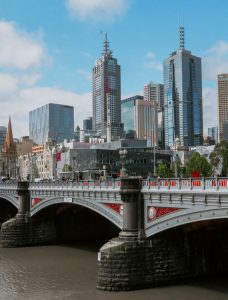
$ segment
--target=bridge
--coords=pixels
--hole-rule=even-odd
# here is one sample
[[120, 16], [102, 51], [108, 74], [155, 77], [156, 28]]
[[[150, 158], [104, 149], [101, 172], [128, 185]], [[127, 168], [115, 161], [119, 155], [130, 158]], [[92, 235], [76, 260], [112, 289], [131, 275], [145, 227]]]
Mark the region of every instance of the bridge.
[[[38, 230], [31, 225], [34, 218], [38, 213], [51, 206], [64, 204], [77, 205], [95, 212], [108, 220], [121, 230], [118, 238], [112, 240], [103, 246], [98, 254], [98, 288], [112, 290], [122, 290], [146, 287], [164, 280], [158, 276], [153, 275], [145, 275], [142, 267], [146, 258], [147, 262], [152, 259], [147, 257], [149, 252], [159, 253], [155, 252], [153, 242], [157, 243], [161, 254], [161, 239], [164, 244], [162, 234], [176, 228], [185, 228], [189, 224], [206, 224], [214, 220], [222, 222], [228, 218], [228, 178], [203, 178], [153, 179], [143, 180], [138, 177], [126, 177], [119, 180], [97, 181], [91, 181], [29, 182], [0, 182], [0, 198], [12, 204], [18, 212], [14, 218], [2, 224], [1, 233], [1, 243], [3, 247], [13, 247], [39, 244], [39, 234], [41, 238], [40, 243], [48, 243], [50, 236], [49, 229]], [[130, 272], [127, 281], [121, 282], [121, 276], [112, 278], [114, 272], [126, 274], [126, 268], [137, 263], [131, 260], [131, 255], [136, 255], [143, 252], [144, 258], [141, 266], [137, 272], [139, 277], [129, 282]], [[113, 263], [117, 258], [125, 262], [125, 273], [118, 268], [113, 271]], [[181, 277], [189, 277], [183, 274], [186, 263], [181, 268]], [[172, 256], [168, 260], [178, 261], [178, 266], [180, 259]], [[228, 252], [228, 243], [224, 249], [224, 257]], [[124, 248], [126, 252], [121, 259], [120, 255]], [[170, 281], [170, 274], [165, 281]], [[175, 273], [175, 278], [179, 276], [176, 272], [171, 271]], [[185, 246], [181, 245], [182, 253]], [[166, 235], [165, 240], [170, 240]], [[165, 258], [159, 258], [164, 262]]]

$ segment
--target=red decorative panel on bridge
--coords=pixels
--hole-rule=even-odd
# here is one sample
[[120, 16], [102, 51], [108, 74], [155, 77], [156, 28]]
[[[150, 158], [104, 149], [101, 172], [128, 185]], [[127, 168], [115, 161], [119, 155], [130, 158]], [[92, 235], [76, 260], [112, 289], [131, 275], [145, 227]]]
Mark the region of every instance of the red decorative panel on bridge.
[[155, 207], [149, 207], [148, 206], [147, 211], [148, 222], [150, 222], [155, 219], [160, 217], [174, 212], [180, 210], [180, 208], [171, 208]]
[[114, 204], [110, 203], [106, 203], [104, 204], [118, 213], [122, 215], [123, 215], [123, 205], [121, 204]]
[[33, 198], [32, 201], [32, 207], [41, 202], [42, 200], [42, 198]]

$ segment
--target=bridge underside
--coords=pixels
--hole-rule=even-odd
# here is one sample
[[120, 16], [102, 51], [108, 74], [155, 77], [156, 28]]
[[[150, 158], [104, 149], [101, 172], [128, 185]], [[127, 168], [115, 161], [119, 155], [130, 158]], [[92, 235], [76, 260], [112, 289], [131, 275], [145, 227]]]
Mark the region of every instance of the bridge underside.
[[[163, 254], [163, 263], [167, 263], [169, 265], [169, 269], [174, 270], [183, 264], [183, 262], [187, 263], [189, 274], [190, 277], [197, 278], [208, 276], [228, 276], [228, 219], [222, 219], [218, 220], [209, 220], [196, 222], [173, 228], [155, 235], [150, 238], [152, 242], [159, 249], [161, 257]], [[171, 264], [174, 262], [177, 263], [177, 266]]]
[[9, 219], [14, 217], [16, 214], [18, 210], [16, 206], [10, 201], [2, 198], [0, 198], [0, 224], [1, 224]]
[[73, 242], [81, 240], [86, 240], [105, 241], [118, 235], [120, 229], [112, 223], [102, 216], [95, 212], [89, 209], [82, 206], [69, 203], [59, 203], [47, 207], [41, 210], [31, 218], [34, 224], [47, 224], [53, 232], [53, 227], [56, 235], [56, 242], [58, 243]]

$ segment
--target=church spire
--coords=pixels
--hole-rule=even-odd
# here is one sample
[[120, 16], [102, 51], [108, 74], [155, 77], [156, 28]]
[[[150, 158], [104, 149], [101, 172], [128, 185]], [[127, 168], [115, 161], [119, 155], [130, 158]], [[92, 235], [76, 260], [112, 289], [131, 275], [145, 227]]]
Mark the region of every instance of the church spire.
[[181, 26], [179, 28], [179, 48], [180, 50], [184, 50], [185, 48], [185, 41], [184, 32], [184, 28], [185, 27]]
[[15, 143], [13, 139], [12, 127], [11, 123], [11, 119], [9, 116], [8, 126], [6, 135], [3, 147], [3, 152], [7, 152], [16, 153], [16, 147]]

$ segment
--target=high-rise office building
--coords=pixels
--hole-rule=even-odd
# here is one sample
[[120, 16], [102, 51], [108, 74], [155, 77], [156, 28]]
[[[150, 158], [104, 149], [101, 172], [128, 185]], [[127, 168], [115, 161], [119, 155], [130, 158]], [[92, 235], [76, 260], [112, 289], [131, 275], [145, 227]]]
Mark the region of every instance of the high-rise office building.
[[41, 107], [29, 112], [29, 138], [33, 140], [36, 144], [44, 144], [50, 140], [54, 141], [57, 143], [61, 142], [65, 139], [70, 140], [68, 139], [73, 139], [74, 135], [74, 109], [72, 106], [50, 103]]
[[[227, 137], [227, 133], [228, 113], [228, 74], [221, 74], [219, 75], [218, 76], [217, 86], [218, 94], [218, 142], [220, 142], [226, 138]], [[225, 132], [225, 137], [224, 135]]]
[[156, 101], [158, 106], [158, 111], [159, 111], [163, 110], [164, 104], [164, 86], [165, 85], [151, 82], [145, 85], [144, 86], [144, 100], [149, 101]]
[[90, 117], [88, 118], [83, 120], [83, 130], [86, 131], [91, 131], [92, 129], [92, 117]]
[[121, 91], [120, 66], [117, 62], [117, 59], [112, 56], [112, 52], [109, 48], [109, 43], [107, 39], [107, 34], [105, 34], [104, 49], [101, 57], [97, 60], [93, 69], [93, 130], [97, 132], [99, 135], [107, 138], [107, 141], [116, 140], [120, 138], [122, 134], [121, 113]]
[[158, 115], [156, 119], [158, 120], [158, 145], [162, 148], [164, 148], [164, 85], [162, 84], [150, 82], [148, 84], [144, 85], [144, 100], [149, 101], [153, 101], [157, 103], [157, 111]]
[[208, 128], [208, 134], [207, 134], [210, 139], [216, 142], [214, 143], [217, 143], [217, 127], [212, 127]]
[[135, 112], [135, 127], [136, 135], [137, 139], [144, 139], [148, 141], [148, 146], [157, 146], [158, 144], [158, 123], [157, 102], [153, 101], [148, 101], [137, 99], [135, 101], [135, 108], [134, 106]]
[[179, 49], [171, 54], [164, 62], [164, 113], [165, 135], [165, 142], [166, 146], [174, 146], [177, 138], [179, 139], [181, 145], [186, 147], [191, 146], [202, 145], [203, 141], [203, 129], [202, 106], [202, 83], [201, 58], [192, 55], [190, 51], [186, 50], [184, 44], [184, 29], [181, 25], [179, 29]]
[[138, 100], [142, 100], [144, 99], [143, 96], [137, 95], [121, 100], [121, 119], [123, 120], [124, 128], [124, 133], [126, 138], [134, 138], [135, 136], [135, 114], [134, 112], [135, 100], [140, 99]]

